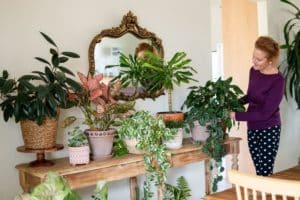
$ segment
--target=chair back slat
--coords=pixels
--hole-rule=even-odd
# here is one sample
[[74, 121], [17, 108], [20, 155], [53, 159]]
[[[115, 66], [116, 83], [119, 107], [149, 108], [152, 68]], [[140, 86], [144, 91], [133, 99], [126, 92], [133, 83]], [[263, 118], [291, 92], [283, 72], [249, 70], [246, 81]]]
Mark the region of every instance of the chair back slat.
[[[242, 197], [241, 189], [240, 187], [244, 188], [243, 191], [244, 200], [248, 200], [249, 194], [252, 194], [253, 198], [249, 199], [258, 200], [256, 199], [266, 200], [266, 195], [268, 195], [268, 198], [274, 200], [280, 196], [282, 200], [287, 200], [287, 197], [293, 197], [297, 200], [300, 200], [300, 181], [281, 179], [269, 177], [265, 177], [259, 176], [243, 173], [233, 170], [228, 172], [229, 181], [236, 186], [236, 194], [238, 200], [243, 200]], [[248, 192], [248, 189], [253, 191], [251, 193]], [[262, 198], [257, 198], [260, 194]]]

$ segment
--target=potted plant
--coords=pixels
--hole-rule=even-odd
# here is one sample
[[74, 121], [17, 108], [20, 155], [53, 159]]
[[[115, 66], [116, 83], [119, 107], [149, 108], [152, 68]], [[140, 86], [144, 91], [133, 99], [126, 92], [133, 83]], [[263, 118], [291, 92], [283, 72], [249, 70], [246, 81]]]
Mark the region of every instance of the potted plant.
[[[93, 75], [95, 76], [90, 75], [86, 76], [79, 72], [78, 71], [78, 75], [81, 81], [83, 90], [78, 93], [73, 93], [69, 96], [72, 100], [76, 101], [79, 107], [84, 115], [84, 124], [88, 126], [88, 129], [84, 131], [87, 134], [90, 146], [91, 147], [92, 159], [97, 160], [104, 159], [112, 156], [112, 149], [113, 141], [116, 130], [113, 126], [118, 124], [120, 119], [128, 116], [134, 107], [135, 103], [131, 101], [122, 103], [114, 99], [114, 95], [118, 89], [118, 86], [114, 85], [109, 85], [103, 82], [103, 74]], [[66, 125], [72, 123], [70, 117], [66, 119]]]
[[173, 129], [176, 133], [172, 139], [165, 141], [164, 142], [168, 149], [178, 149], [182, 147], [183, 135], [183, 130], [184, 122], [182, 121], [176, 122], [178, 121], [165, 121], [165, 126], [168, 128]]
[[84, 164], [88, 164], [90, 160], [89, 157], [90, 150], [89, 149], [89, 145], [87, 137], [81, 129], [77, 126], [72, 131], [68, 132], [69, 138], [68, 137], [69, 156], [69, 160], [71, 165]]
[[[196, 86], [190, 87], [191, 90], [183, 104], [182, 108], [186, 107], [187, 109], [185, 121], [190, 127], [194, 127], [194, 123], [195, 121], [206, 128], [206, 130], [209, 134], [209, 136], [205, 142], [202, 147], [202, 151], [204, 152], [212, 158], [217, 162], [216, 166], [220, 169], [222, 168], [221, 162], [221, 158], [225, 155], [224, 143], [226, 131], [227, 129], [229, 131], [234, 123], [228, 115], [229, 111], [241, 112], [245, 110], [240, 98], [243, 93], [241, 89], [236, 85], [232, 84], [232, 79], [231, 77], [223, 81], [220, 77], [217, 81], [208, 80], [204, 86]], [[214, 183], [213, 191], [215, 191], [217, 182], [222, 179], [218, 178]]]
[[283, 30], [285, 43], [280, 47], [286, 50], [286, 61], [283, 65], [285, 66], [284, 71], [284, 75], [287, 81], [286, 87], [285, 96], [288, 97], [287, 92], [288, 91], [290, 95], [294, 98], [297, 104], [297, 108], [300, 109], [300, 94], [299, 96], [300, 90], [300, 53], [299, 49], [300, 45], [300, 32], [299, 28], [300, 22], [300, 9], [292, 2], [288, 0], [281, 0], [281, 2], [286, 3], [296, 11], [292, 13], [293, 17], [287, 21], [285, 25]]
[[161, 85], [157, 87], [149, 89], [149, 80], [144, 76], [147, 74], [153, 72], [144, 66], [144, 59], [130, 54], [128, 56], [122, 53], [120, 54], [119, 63], [121, 64], [115, 65], [109, 65], [105, 68], [119, 67], [120, 71], [118, 75], [111, 80], [111, 83], [120, 82], [122, 88], [118, 92], [116, 96], [117, 99], [126, 100], [135, 100], [139, 98], [143, 99], [148, 98], [154, 99], [165, 93]]
[[76, 53], [64, 51], [60, 51], [55, 42], [47, 35], [41, 32], [41, 34], [46, 41], [51, 44], [50, 52], [51, 56], [51, 63], [42, 57], [36, 57], [37, 60], [44, 64], [44, 68], [40, 71], [34, 71], [30, 74], [21, 76], [18, 80], [9, 78], [8, 71], [4, 70], [0, 79], [1, 102], [0, 106], [3, 112], [4, 120], [6, 121], [10, 118], [14, 117], [16, 122], [21, 122], [21, 126], [25, 147], [29, 149], [44, 149], [53, 148], [56, 144], [57, 120], [60, 108], [68, 108], [72, 105], [67, 97], [68, 91], [80, 91], [81, 89], [80, 85], [68, 76], [75, 76], [65, 65], [69, 58], [80, 58]]
[[184, 116], [182, 112], [177, 112], [173, 111], [172, 106], [172, 92], [176, 84], [178, 86], [184, 83], [188, 83], [191, 81], [197, 81], [192, 78], [193, 72], [196, 73], [196, 72], [190, 65], [191, 59], [186, 58], [186, 52], [176, 52], [169, 61], [166, 61], [157, 55], [147, 51], [144, 61], [144, 67], [150, 71], [147, 73], [145, 73], [145, 79], [151, 81], [146, 89], [151, 91], [153, 89], [162, 87], [163, 89], [167, 91], [168, 97], [168, 112], [159, 112], [158, 114], [163, 116], [164, 121], [183, 121]]
[[[164, 123], [162, 119], [153, 117], [149, 112], [139, 111], [134, 114], [129, 118], [122, 121], [120, 126], [118, 130], [118, 135], [122, 138], [135, 138], [138, 142], [136, 146], [140, 150], [144, 151], [144, 162], [146, 171], [150, 174], [147, 175], [147, 186], [152, 179], [158, 187], [158, 199], [162, 200], [164, 188], [167, 172], [171, 165], [169, 162], [168, 158], [170, 155], [166, 148], [166, 145], [162, 141], [171, 139], [174, 136], [175, 132], [168, 128], [166, 128]], [[148, 190], [147, 194], [152, 195]], [[149, 191], [149, 189], [151, 188], [147, 187]]]

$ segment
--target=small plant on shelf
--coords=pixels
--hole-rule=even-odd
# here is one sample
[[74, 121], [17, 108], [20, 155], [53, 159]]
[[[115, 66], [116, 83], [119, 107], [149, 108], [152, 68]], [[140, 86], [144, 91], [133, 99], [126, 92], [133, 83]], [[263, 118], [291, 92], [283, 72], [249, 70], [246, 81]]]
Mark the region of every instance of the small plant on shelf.
[[81, 127], [75, 127], [73, 130], [68, 132], [68, 136], [69, 136], [68, 140], [69, 158], [70, 164], [74, 165], [81, 164], [88, 164], [90, 160], [89, 157], [90, 150], [89, 145], [89, 143], [87, 137], [84, 133], [80, 128]]
[[81, 131], [80, 127], [76, 127], [70, 132], [68, 132], [69, 137], [68, 140], [68, 146], [71, 147], [79, 147], [88, 145], [88, 140], [86, 136], [82, 130]]
[[[103, 82], [103, 74], [93, 75], [95, 76], [90, 75], [86, 76], [79, 72], [78, 71], [78, 75], [81, 81], [83, 90], [79, 93], [74, 93], [70, 94], [70, 98], [75, 101], [81, 110], [84, 115], [84, 124], [88, 126], [88, 128], [85, 132], [88, 136], [91, 147], [93, 158], [98, 160], [106, 158], [112, 155], [112, 151], [113, 141], [115, 134], [116, 130], [113, 126], [117, 126], [121, 119], [129, 116], [134, 109], [135, 102], [126, 102], [122, 103], [114, 99], [114, 95], [119, 88], [117, 84], [109, 85]], [[71, 116], [65, 119], [65, 126], [71, 124], [77, 117]]]

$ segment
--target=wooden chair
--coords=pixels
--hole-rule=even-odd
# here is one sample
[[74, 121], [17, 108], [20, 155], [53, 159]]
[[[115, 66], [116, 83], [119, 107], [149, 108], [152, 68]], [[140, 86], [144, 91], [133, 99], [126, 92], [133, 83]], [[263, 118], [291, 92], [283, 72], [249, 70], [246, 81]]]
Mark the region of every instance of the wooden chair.
[[[291, 199], [300, 200], [300, 181], [295, 181], [275, 178], [258, 176], [239, 172], [232, 170], [228, 172], [229, 181], [235, 185], [237, 198], [239, 200], [249, 200], [251, 199], [256, 200], [260, 199], [265, 200], [269, 199], [276, 200], [278, 199], [287, 200]], [[244, 196], [244, 198], [241, 197]]]

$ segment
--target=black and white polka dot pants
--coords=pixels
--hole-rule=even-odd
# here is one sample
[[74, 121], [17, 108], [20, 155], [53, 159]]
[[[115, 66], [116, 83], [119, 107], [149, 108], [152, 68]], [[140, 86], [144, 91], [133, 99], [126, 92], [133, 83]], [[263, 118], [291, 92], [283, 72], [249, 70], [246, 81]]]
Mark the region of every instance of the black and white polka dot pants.
[[282, 126], [278, 125], [264, 129], [254, 130], [248, 130], [248, 144], [250, 153], [256, 170], [256, 174], [262, 176], [267, 176], [272, 175], [273, 171], [274, 164], [278, 149], [279, 144], [281, 127]]

